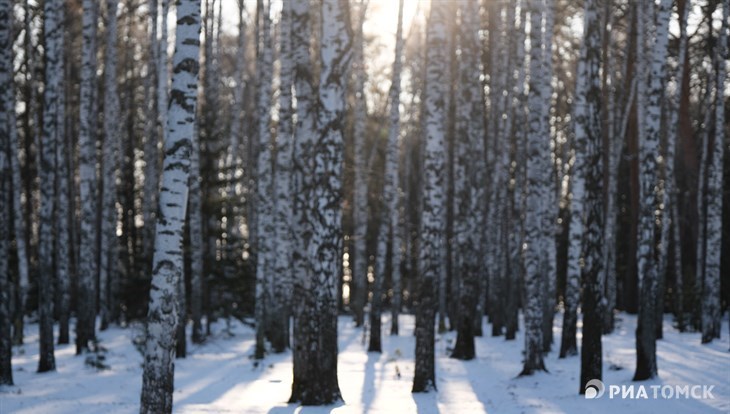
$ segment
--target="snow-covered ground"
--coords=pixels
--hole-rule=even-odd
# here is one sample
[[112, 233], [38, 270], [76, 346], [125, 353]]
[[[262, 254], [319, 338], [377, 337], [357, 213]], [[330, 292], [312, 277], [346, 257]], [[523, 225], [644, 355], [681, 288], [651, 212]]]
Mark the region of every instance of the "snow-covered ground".
[[[605, 385], [645, 385], [649, 394], [649, 400], [610, 399], [608, 391], [599, 399], [588, 400], [578, 394], [579, 357], [560, 360], [552, 351], [545, 360], [549, 372], [529, 377], [516, 377], [521, 368], [522, 337], [512, 341], [489, 337], [479, 338], [477, 344], [478, 359], [466, 362], [448, 359], [448, 348], [455, 340], [453, 332], [439, 336], [437, 344], [437, 393], [415, 394], [410, 393], [414, 364], [413, 316], [402, 316], [402, 336], [383, 335], [384, 350], [382, 354], [367, 353], [362, 331], [355, 328], [349, 317], [341, 317], [339, 325], [339, 383], [346, 404], [328, 407], [302, 407], [287, 404], [292, 378], [291, 354], [269, 355], [261, 364], [253, 360], [254, 331], [241, 323], [232, 324], [231, 336], [223, 330], [224, 324], [214, 325], [214, 337], [201, 346], [190, 345], [188, 358], [176, 362], [174, 406], [176, 413], [346, 414], [351, 413], [452, 413], [457, 414], [486, 413], [675, 413], [730, 412], [730, 355], [727, 336], [713, 344], [700, 345], [699, 333], [680, 334], [665, 324], [665, 339], [658, 342], [659, 379], [633, 384], [635, 316], [620, 314], [616, 333], [603, 337]], [[38, 355], [37, 324], [27, 326], [27, 345], [14, 349], [13, 363], [15, 386], [0, 388], [0, 413], [66, 413], [70, 414], [133, 413], [138, 411], [142, 357], [133, 344], [133, 339], [140, 334], [139, 328], [112, 328], [99, 334], [101, 345], [108, 350], [105, 362], [111, 368], [99, 371], [84, 364], [85, 357], [75, 357], [73, 344], [56, 348], [57, 373], [36, 374]], [[713, 399], [652, 399], [651, 385], [696, 385], [714, 385]], [[554, 349], [559, 346], [561, 314], [557, 314]], [[389, 321], [385, 318], [383, 326], [389, 330]]]

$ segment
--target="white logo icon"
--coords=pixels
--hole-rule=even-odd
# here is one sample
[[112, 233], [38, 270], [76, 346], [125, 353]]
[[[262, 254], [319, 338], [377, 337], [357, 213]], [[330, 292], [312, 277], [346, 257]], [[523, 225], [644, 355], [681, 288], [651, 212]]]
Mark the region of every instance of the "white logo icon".
[[602, 381], [597, 379], [594, 379], [587, 382], [585, 389], [585, 399], [594, 399], [599, 398], [603, 395], [605, 391], [605, 387]]

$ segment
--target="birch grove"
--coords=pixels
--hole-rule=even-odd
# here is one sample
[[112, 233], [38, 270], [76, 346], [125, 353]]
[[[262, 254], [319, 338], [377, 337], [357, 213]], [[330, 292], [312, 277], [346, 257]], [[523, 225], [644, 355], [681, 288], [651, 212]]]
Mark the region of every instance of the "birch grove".
[[[0, 1], [0, 411], [63, 409], [70, 402], [84, 413], [112, 403], [144, 413], [207, 411], [265, 412], [321, 405], [358, 412], [426, 410], [436, 399], [441, 412], [566, 410], [579, 400], [601, 397], [596, 382], [677, 380], [717, 386], [722, 367], [715, 355], [726, 343], [729, 282], [727, 133], [730, 2], [726, 0], [465, 0], [461, 1], [309, 0], [80, 0]], [[722, 408], [721, 398], [681, 402], [686, 409]], [[672, 411], [676, 399], [665, 398], [640, 409]], [[409, 390], [414, 394], [405, 406], [389, 398]], [[107, 388], [142, 378], [135, 390]], [[80, 380], [91, 399], [71, 392]], [[689, 372], [679, 362], [689, 359], [701, 364]], [[529, 387], [544, 390], [525, 397]]]

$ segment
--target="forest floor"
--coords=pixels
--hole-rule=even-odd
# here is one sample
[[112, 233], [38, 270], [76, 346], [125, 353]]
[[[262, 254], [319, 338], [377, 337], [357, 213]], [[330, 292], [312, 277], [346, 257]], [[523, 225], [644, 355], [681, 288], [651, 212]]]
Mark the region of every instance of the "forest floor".
[[[408, 314], [401, 317], [401, 336], [389, 336], [390, 318], [384, 317], [383, 354], [367, 353], [362, 330], [355, 328], [351, 318], [343, 316], [339, 321], [339, 382], [345, 404], [327, 407], [302, 407], [287, 404], [292, 378], [291, 352], [269, 355], [260, 364], [253, 360], [254, 330], [236, 320], [227, 332], [224, 323], [213, 324], [213, 336], [203, 345], [190, 345], [188, 358], [176, 361], [174, 405], [176, 413], [318, 414], [383, 413], [466, 414], [477, 413], [676, 413], [730, 412], [730, 355], [727, 336], [708, 345], [701, 345], [699, 333], [678, 333], [671, 325], [669, 317], [665, 320], [664, 339], [658, 342], [659, 379], [637, 383], [631, 382], [635, 360], [634, 335], [636, 316], [618, 314], [616, 332], [603, 338], [605, 395], [591, 401], [578, 394], [580, 356], [559, 360], [555, 350], [545, 360], [549, 372], [520, 378], [523, 338], [520, 332], [516, 341], [505, 341], [503, 337], [486, 336], [477, 340], [478, 359], [466, 362], [448, 358], [448, 350], [455, 340], [455, 333], [437, 334], [437, 393], [411, 394], [414, 363], [414, 318]], [[85, 363], [85, 357], [76, 357], [73, 344], [56, 347], [57, 373], [36, 374], [38, 355], [38, 325], [28, 324], [26, 345], [14, 348], [13, 365], [15, 386], [0, 388], [0, 413], [66, 413], [70, 414], [137, 413], [142, 373], [142, 356], [133, 343], [142, 336], [140, 324], [125, 328], [113, 327], [97, 335], [105, 351], [103, 363], [108, 369], [99, 370]], [[713, 399], [653, 399], [651, 385], [696, 385], [714, 385]], [[650, 397], [645, 400], [609, 398], [609, 385], [645, 385]], [[556, 316], [554, 349], [559, 349], [561, 314]], [[485, 332], [491, 332], [485, 323]]]

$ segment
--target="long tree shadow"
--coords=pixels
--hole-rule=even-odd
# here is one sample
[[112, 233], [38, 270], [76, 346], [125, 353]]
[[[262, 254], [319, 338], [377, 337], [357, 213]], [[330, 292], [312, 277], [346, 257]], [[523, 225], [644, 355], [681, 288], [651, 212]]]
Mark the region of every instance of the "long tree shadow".
[[[221, 350], [217, 353], [193, 354], [185, 360], [177, 362], [181, 368], [177, 371], [183, 375], [176, 375], [175, 382], [176, 393], [180, 392], [186, 395], [175, 399], [175, 405], [179, 407], [183, 405], [210, 405], [234, 388], [238, 387], [243, 389], [266, 374], [270, 367], [285, 362], [290, 356], [290, 352], [268, 355], [262, 360], [251, 359], [254, 345], [252, 338], [252, 334], [248, 332], [233, 338], [228, 338], [216, 343], [206, 345], [207, 347], [216, 346]], [[241, 348], [242, 342], [251, 342], [246, 346]], [[191, 394], [187, 393], [191, 388], [195, 389]]]
[[412, 397], [414, 401], [417, 408], [417, 412], [420, 414], [436, 414], [440, 413], [438, 405], [438, 391], [432, 391], [427, 393], [412, 393]]
[[[370, 352], [367, 355], [368, 357], [365, 368], [362, 393], [361, 394], [364, 412], [367, 412], [371, 406], [376, 395], [377, 388], [375, 382], [375, 363], [381, 358], [382, 354], [378, 353]], [[371, 392], [368, 392], [368, 388], [372, 388]]]

